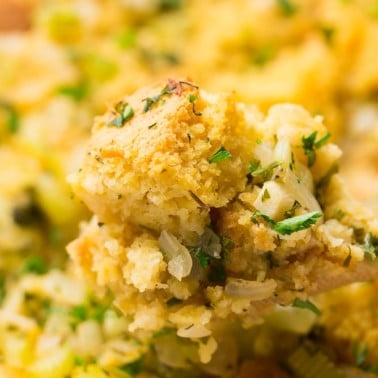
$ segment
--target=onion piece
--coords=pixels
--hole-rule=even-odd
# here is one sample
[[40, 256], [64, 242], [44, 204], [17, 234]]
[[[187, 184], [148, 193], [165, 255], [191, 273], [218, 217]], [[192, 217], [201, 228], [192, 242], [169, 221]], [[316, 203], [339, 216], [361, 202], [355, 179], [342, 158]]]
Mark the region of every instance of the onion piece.
[[302, 182], [298, 182], [298, 178], [293, 172], [288, 169], [287, 168], [285, 174], [283, 178], [283, 182], [290, 193], [301, 205], [305, 209], [310, 212], [315, 211], [322, 211], [318, 202], [314, 196], [311, 192]]
[[280, 162], [286, 166], [289, 166], [290, 163], [292, 158], [292, 153], [290, 144], [288, 140], [286, 139], [280, 139], [277, 143], [274, 150], [274, 154], [275, 160], [279, 161]]
[[274, 154], [272, 148], [265, 143], [261, 143], [261, 144], [256, 145], [254, 152], [255, 157], [258, 159], [263, 167], [266, 166], [275, 160], [274, 158]]
[[273, 295], [277, 285], [273, 279], [269, 279], [263, 282], [253, 281], [246, 280], [237, 278], [228, 278], [225, 287], [225, 293], [231, 297], [246, 298], [256, 301], [265, 299], [270, 297]]
[[189, 251], [185, 246], [180, 243], [176, 237], [167, 231], [163, 230], [160, 235], [159, 240], [159, 246], [161, 250], [166, 256], [168, 259], [168, 272], [173, 276], [180, 281], [185, 277], [189, 275], [191, 271], [193, 263], [192, 258]]
[[202, 249], [202, 251], [208, 255], [209, 256], [218, 259], [222, 258], [221, 257], [221, 253], [222, 247], [219, 236], [212, 230], [210, 228], [206, 228], [203, 235], [201, 236], [200, 245]]
[[206, 337], [210, 335], [211, 335], [211, 331], [201, 324], [194, 324], [189, 327], [181, 328], [180, 327], [177, 331], [177, 335], [180, 337], [187, 338], [199, 338]]

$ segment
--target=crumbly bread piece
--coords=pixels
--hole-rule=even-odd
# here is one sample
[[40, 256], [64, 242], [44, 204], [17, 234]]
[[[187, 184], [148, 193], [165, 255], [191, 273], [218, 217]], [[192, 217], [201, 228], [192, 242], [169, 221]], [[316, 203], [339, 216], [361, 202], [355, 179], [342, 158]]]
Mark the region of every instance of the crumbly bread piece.
[[[120, 101], [133, 107], [134, 115], [122, 128], [106, 126], [118, 114], [113, 108], [96, 120], [88, 150], [82, 169], [73, 180], [73, 188], [76, 193], [100, 219], [108, 223], [130, 222], [139, 226], [161, 231], [165, 229], [179, 235], [186, 240], [202, 233], [205, 225], [209, 223], [209, 208], [225, 206], [236, 194], [244, 189], [246, 184], [247, 164], [252, 155], [247, 135], [253, 132], [247, 124], [242, 110], [234, 100], [232, 94], [209, 95], [199, 91], [196, 87], [183, 83], [178, 83], [174, 93], [160, 95], [165, 84], [143, 89]], [[221, 147], [225, 148], [235, 157], [220, 164], [212, 164], [207, 160]], [[149, 111], [143, 111], [150, 101], [156, 97], [160, 98], [157, 103], [151, 104]], [[198, 206], [199, 201], [206, 205], [202, 207]]]
[[139, 329], [156, 330], [166, 327], [176, 328], [178, 336], [200, 340], [200, 361], [207, 362], [216, 348], [210, 338], [203, 344], [200, 339], [211, 335], [215, 323], [220, 319], [241, 318], [245, 327], [253, 324], [277, 303], [288, 305], [297, 299], [304, 300], [311, 294], [355, 280], [368, 279], [377, 272], [377, 265], [370, 260], [374, 258], [378, 225], [372, 214], [350, 200], [335, 169], [341, 151], [334, 144], [328, 143], [327, 131], [320, 117], [313, 117], [300, 106], [286, 104], [273, 106], [265, 117], [253, 107], [237, 103], [232, 95], [213, 95], [199, 89], [190, 81], [170, 80], [165, 84], [145, 88], [115, 104], [105, 115], [96, 119], [82, 168], [70, 178], [74, 191], [95, 214], [91, 222], [83, 225], [81, 235], [67, 247], [79, 273], [96, 287], [110, 289], [114, 296], [114, 303], [133, 320], [128, 327], [132, 331]]

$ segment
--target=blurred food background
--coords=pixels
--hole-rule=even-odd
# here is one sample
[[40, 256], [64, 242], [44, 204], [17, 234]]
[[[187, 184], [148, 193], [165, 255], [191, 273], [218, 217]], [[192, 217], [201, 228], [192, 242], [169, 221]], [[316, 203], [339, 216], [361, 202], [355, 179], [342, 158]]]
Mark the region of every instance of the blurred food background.
[[[226, 364], [237, 365], [238, 377], [281, 377], [292, 376], [317, 378], [305, 372], [302, 364], [320, 364], [333, 378], [343, 373], [340, 367], [336, 374], [327, 364], [347, 365], [369, 374], [378, 370], [378, 333], [376, 283], [353, 285], [322, 296], [318, 300], [324, 314], [318, 319], [294, 314], [304, 326], [299, 330], [288, 320], [283, 327], [280, 316], [246, 332], [234, 329], [224, 342], [229, 343], [230, 356], [217, 356], [219, 362], [210, 363], [205, 372], [199, 372], [194, 356], [190, 364], [179, 356], [191, 355], [190, 345], [180, 344], [180, 353], [175, 353], [170, 334], [152, 340], [142, 333], [131, 337], [127, 330], [128, 321], [109, 305], [108, 293], [94, 293], [75, 278], [66, 256], [65, 245], [77, 235], [80, 221], [89, 218], [85, 208], [72, 195], [66, 181], [67, 174], [77, 169], [94, 116], [103, 112], [112, 101], [149, 83], [177, 76], [188, 76], [208, 91], [234, 91], [240, 100], [256, 104], [264, 111], [277, 102], [289, 102], [304, 105], [313, 115], [322, 115], [335, 141], [345, 150], [341, 169], [353, 195], [378, 212], [378, 1], [372, 0], [0, 0], [0, 230], [0, 376], [5, 377], [73, 377], [186, 376], [225, 376]], [[304, 339], [319, 351], [312, 360], [296, 345]], [[170, 350], [169, 357], [159, 350]]]

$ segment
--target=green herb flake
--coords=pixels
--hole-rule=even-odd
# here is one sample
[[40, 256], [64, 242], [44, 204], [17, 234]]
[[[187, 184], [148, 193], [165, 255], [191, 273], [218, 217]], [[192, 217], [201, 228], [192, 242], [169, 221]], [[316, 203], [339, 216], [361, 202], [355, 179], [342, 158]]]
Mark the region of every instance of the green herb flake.
[[257, 168], [256, 170], [252, 171], [251, 172], [251, 173], [253, 177], [257, 177], [263, 180], [263, 181], [267, 181], [271, 179], [272, 178], [274, 169], [278, 167], [280, 164], [280, 162], [276, 161], [274, 161], [266, 166]]
[[203, 114], [201, 113], [196, 111], [195, 108], [195, 102], [197, 98], [196, 95], [192, 94], [190, 94], [189, 97], [189, 101], [192, 105], [192, 110], [195, 115], [200, 116]]
[[320, 148], [328, 141], [330, 137], [330, 133], [328, 133], [320, 139], [317, 142], [316, 139], [317, 135], [317, 131], [312, 132], [308, 137], [302, 137], [302, 146], [306, 155], [308, 159], [307, 163], [309, 167], [313, 166], [316, 160], [316, 154], [315, 150]]
[[201, 248], [196, 248], [195, 252], [194, 250], [194, 255], [197, 259], [199, 263], [202, 268], [206, 268], [209, 266], [210, 260], [210, 256], [205, 253]]
[[77, 321], [79, 322], [81, 321], [85, 321], [88, 317], [88, 311], [86, 306], [84, 305], [77, 305], [70, 309], [69, 314], [69, 315]]
[[304, 214], [290, 218], [284, 220], [276, 223], [273, 227], [273, 230], [283, 235], [289, 235], [295, 232], [306, 229], [313, 225], [317, 222], [317, 219], [321, 217], [322, 213], [318, 211], [308, 213]]
[[285, 16], [288, 17], [294, 15], [297, 10], [291, 0], [276, 0], [277, 5]]
[[131, 119], [134, 115], [134, 111], [132, 107], [127, 103], [125, 103], [121, 101], [116, 104], [115, 109], [118, 114], [117, 116], [107, 123], [107, 126], [114, 126], [118, 128], [123, 127], [124, 124]]
[[137, 360], [127, 364], [125, 364], [119, 367], [120, 370], [132, 376], [134, 376], [138, 374], [142, 371], [143, 365], [143, 361], [141, 358]]
[[301, 206], [299, 202], [297, 201], [295, 201], [292, 207], [284, 213], [285, 218], [289, 218], [294, 217], [296, 210], [300, 208]]
[[152, 97], [148, 97], [142, 100], [146, 103], [145, 104], [143, 111], [146, 112], [150, 111], [152, 106], [153, 105], [159, 101], [165, 95], [173, 93], [174, 88], [169, 85], [166, 85], [160, 92], [160, 93]]
[[252, 214], [251, 219], [253, 223], [257, 224], [259, 223], [257, 218], [263, 218], [268, 224], [272, 229], [276, 224], [276, 223], [273, 219], [266, 215], [258, 211], [256, 211]]
[[21, 269], [21, 273], [28, 274], [26, 273], [31, 273], [41, 275], [47, 272], [47, 266], [45, 261], [39, 256], [30, 256], [24, 263]]
[[129, 49], [135, 46], [136, 42], [136, 31], [132, 29], [128, 29], [123, 31], [116, 37], [116, 42], [118, 46], [122, 49]]
[[148, 129], [150, 129], [156, 126], [157, 124], [157, 122], [155, 122], [151, 124], [148, 126]]
[[14, 134], [19, 130], [20, 124], [20, 120], [19, 115], [14, 106], [6, 102], [1, 102], [0, 100], [0, 109], [1, 109], [6, 113], [4, 114], [6, 121], [7, 126], [9, 134]]
[[190, 94], [189, 97], [189, 101], [190, 103], [194, 103], [196, 99], [196, 96], [194, 94]]
[[134, 110], [133, 109], [130, 105], [126, 105], [124, 110], [122, 114], [123, 118], [123, 122], [126, 122], [132, 118], [134, 114]]
[[363, 249], [364, 253], [370, 257], [374, 261], [378, 254], [378, 237], [373, 235], [372, 233], [367, 233], [364, 239]]
[[366, 345], [364, 344], [361, 345], [356, 342], [356, 343], [353, 344], [353, 355], [355, 362], [355, 364], [359, 367], [361, 367], [364, 363], [367, 357], [368, 353], [368, 349]]
[[84, 358], [79, 356], [75, 356], [74, 361], [75, 366], [83, 366], [85, 363], [86, 362]]
[[341, 209], [338, 209], [333, 213], [332, 218], [339, 220], [339, 221], [346, 216], [346, 212]]
[[226, 236], [222, 235], [221, 237], [220, 235], [220, 240], [222, 248], [223, 251], [226, 252], [234, 248], [235, 247], [235, 243], [229, 238]]
[[260, 161], [260, 160], [253, 158], [255, 159], [252, 159], [248, 165], [247, 170], [251, 173], [255, 171], [261, 166]]
[[289, 235], [295, 232], [309, 228], [311, 225], [315, 224], [318, 218], [322, 216], [322, 213], [318, 211], [311, 212], [283, 220], [283, 221], [276, 222], [268, 216], [260, 212], [257, 211], [252, 214], [251, 220], [255, 223], [257, 223], [257, 218], [261, 217], [268, 223], [269, 227], [280, 234], [285, 235]]
[[262, 46], [254, 52], [252, 58], [252, 62], [256, 65], [261, 67], [265, 66], [268, 62], [272, 60], [276, 54], [277, 51], [276, 48], [270, 45], [264, 45], [266, 46]]
[[319, 316], [321, 315], [321, 312], [318, 307], [309, 300], [301, 300], [300, 298], [296, 298], [293, 303], [293, 307], [301, 308], [303, 309], [307, 309]]
[[78, 102], [82, 101], [87, 95], [88, 93], [88, 88], [86, 84], [84, 83], [79, 83], [77, 84], [69, 84], [60, 86], [57, 90], [58, 94], [60, 94], [69, 97], [75, 101]]
[[232, 156], [223, 146], [221, 147], [220, 147], [218, 151], [213, 154], [208, 161], [210, 162], [208, 163], [214, 163], [223, 161], [232, 158]]
[[271, 198], [270, 195], [269, 191], [266, 189], [264, 191], [261, 200], [262, 198], [262, 202], [265, 202], [266, 200]]
[[106, 313], [109, 308], [109, 306], [107, 305], [103, 305], [97, 304], [92, 310], [92, 312], [91, 317], [97, 321], [101, 323], [104, 319]]
[[319, 29], [322, 34], [323, 35], [326, 42], [330, 45], [333, 43], [334, 36], [335, 32], [335, 30], [333, 27], [329, 26], [320, 26]]

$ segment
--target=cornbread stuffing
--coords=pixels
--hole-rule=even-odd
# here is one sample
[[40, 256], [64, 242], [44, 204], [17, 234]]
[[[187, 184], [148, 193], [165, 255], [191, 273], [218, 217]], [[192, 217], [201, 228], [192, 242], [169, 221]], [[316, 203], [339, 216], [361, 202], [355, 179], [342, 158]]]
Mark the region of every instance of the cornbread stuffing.
[[[166, 82], [144, 88], [114, 104], [104, 116], [97, 116], [81, 167], [69, 179], [75, 194], [95, 213], [91, 221], [83, 225], [80, 236], [67, 247], [78, 273], [99, 290], [110, 289], [116, 305], [124, 315], [132, 319], [128, 329], [132, 332], [139, 329], [158, 331], [164, 328], [175, 330], [177, 336], [198, 343], [199, 362], [207, 364], [217, 349], [218, 341], [212, 330], [223, 318], [228, 322], [237, 316], [247, 328], [261, 321], [261, 315], [270, 311], [278, 304], [309, 308], [321, 313], [307, 296], [362, 278], [368, 279], [376, 274], [377, 266], [361, 240], [375, 248], [378, 223], [372, 213], [350, 200], [335, 169], [341, 153], [336, 145], [329, 143], [329, 135], [320, 116], [313, 117], [301, 107], [288, 104], [274, 105], [265, 116], [254, 107], [237, 102], [232, 94], [210, 94], [189, 80], [170, 79]], [[336, 210], [346, 215], [340, 219]]]

